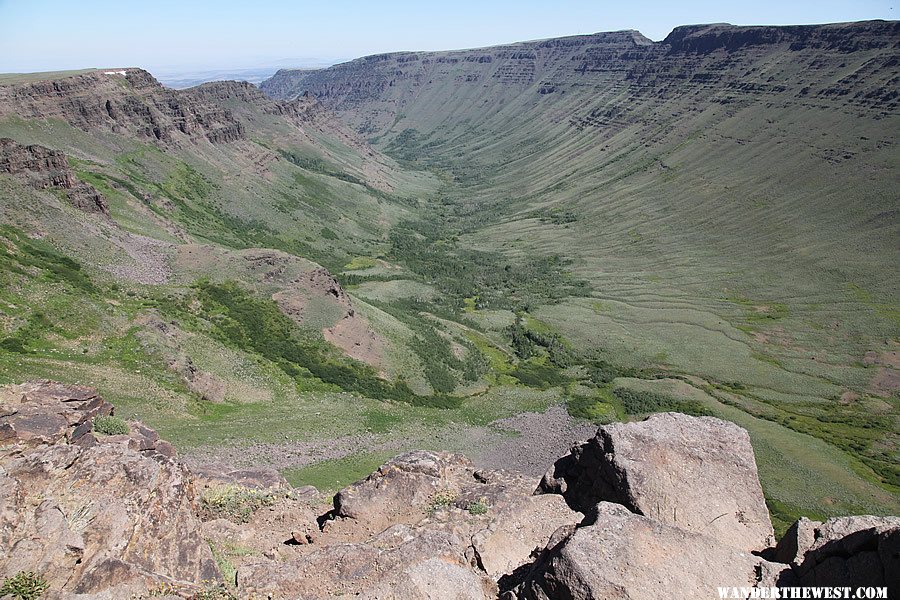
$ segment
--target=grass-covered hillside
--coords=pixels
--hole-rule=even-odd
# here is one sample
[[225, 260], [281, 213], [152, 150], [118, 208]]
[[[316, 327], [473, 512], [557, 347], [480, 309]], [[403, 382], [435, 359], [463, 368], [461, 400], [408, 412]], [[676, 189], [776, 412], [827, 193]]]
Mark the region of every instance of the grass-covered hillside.
[[42, 378], [93, 385], [126, 417], [137, 415], [175, 443], [189, 462], [231, 466], [269, 463], [293, 482], [330, 490], [369, 472], [388, 457], [411, 447], [462, 451], [490, 464], [541, 470], [591, 425], [669, 410], [727, 418], [750, 430], [770, 508], [781, 526], [797, 515], [898, 512], [898, 345], [895, 99], [891, 94], [894, 23], [790, 29], [684, 28], [657, 44], [629, 31], [462, 52], [384, 55], [304, 74], [281, 73], [263, 87], [279, 101], [246, 84], [222, 81], [175, 92], [136, 68], [0, 78], [0, 383]]
[[[430, 248], [463, 256], [484, 252], [516, 265], [558, 260], [566, 277], [548, 282], [550, 294], [579, 281], [578, 292], [547, 301], [473, 295], [466, 318], [496, 323], [498, 310], [524, 311], [576, 353], [589, 353], [621, 369], [675, 375], [681, 384], [654, 383], [652, 389], [705, 405], [750, 429], [760, 454], [767, 492], [780, 509], [814, 505], [827, 512], [853, 496], [896, 508], [898, 476], [898, 274], [897, 164], [896, 21], [785, 28], [713, 26], [681, 27], [659, 44], [630, 31], [464, 51], [378, 55], [313, 72], [280, 72], [261, 88], [279, 98], [306, 92], [320, 99], [377, 146], [406, 164], [428, 166], [453, 182], [433, 208], [442, 220]], [[414, 265], [418, 272], [433, 278], [428, 265]]]

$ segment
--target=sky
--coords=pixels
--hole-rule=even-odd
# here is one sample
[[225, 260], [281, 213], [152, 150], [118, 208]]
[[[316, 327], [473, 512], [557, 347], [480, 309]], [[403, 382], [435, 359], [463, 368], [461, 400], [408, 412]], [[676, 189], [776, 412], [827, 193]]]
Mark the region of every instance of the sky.
[[0, 72], [23, 72], [102, 67], [138, 66], [157, 71], [321, 65], [376, 53], [405, 50], [438, 50], [468, 48], [543, 38], [636, 28], [651, 39], [662, 40], [676, 25], [721, 22], [736, 24], [800, 24], [895, 18], [895, 0], [760, 0], [730, 1], [614, 0], [573, 1], [565, 0], [459, 0], [439, 2], [396, 0], [319, 0], [315, 2], [279, 0], [149, 0], [0, 0]]

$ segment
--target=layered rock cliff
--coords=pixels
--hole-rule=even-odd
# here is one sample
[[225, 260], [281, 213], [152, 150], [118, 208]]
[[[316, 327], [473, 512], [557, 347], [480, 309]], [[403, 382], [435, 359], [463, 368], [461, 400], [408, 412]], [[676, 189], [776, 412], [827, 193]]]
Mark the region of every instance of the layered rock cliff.
[[20, 179], [32, 187], [39, 189], [60, 189], [74, 206], [85, 211], [109, 215], [108, 201], [99, 191], [90, 184], [80, 181], [70, 167], [68, 159], [65, 153], [38, 145], [23, 146], [8, 138], [0, 138], [0, 174], [8, 174]]
[[[147, 598], [151, 597], [319, 599], [345, 595], [374, 599], [531, 599], [662, 598], [716, 596], [719, 586], [737, 590], [746, 598], [756, 586], [900, 586], [900, 517], [845, 517], [822, 523], [800, 520], [775, 548], [746, 431], [717, 419], [662, 413], [643, 422], [608, 426], [556, 463], [535, 493], [537, 481], [520, 474], [476, 469], [465, 456], [417, 451], [396, 457], [367, 478], [338, 492], [329, 511], [314, 488], [292, 490], [278, 474], [262, 471], [190, 473], [177, 459], [174, 449], [141, 423], [118, 421], [121, 431], [109, 430], [114, 408], [88, 388], [41, 381], [0, 389], [0, 572], [9, 581], [25, 577], [46, 587], [46, 598]], [[638, 457], [636, 443], [647, 441], [649, 450]]]
[[102, 71], [23, 84], [0, 85], [0, 119], [13, 116], [23, 119], [59, 119], [87, 132], [109, 132], [146, 139], [160, 144], [174, 144], [203, 141], [220, 144], [246, 139], [247, 129], [242, 116], [247, 116], [246, 105], [267, 114], [280, 115], [297, 124], [319, 122], [328, 118], [321, 106], [314, 99], [304, 96], [285, 102], [272, 101], [251, 84], [231, 81], [207, 83], [187, 90], [174, 90], [163, 87], [150, 73], [141, 69], [131, 68], [119, 71]]
[[194, 141], [204, 139], [212, 143], [224, 143], [243, 138], [245, 134], [244, 126], [235, 119], [231, 111], [213, 103], [203, 102], [201, 97], [164, 88], [146, 71], [139, 69], [127, 69], [120, 71], [98, 71], [75, 76], [24, 84], [0, 86], [0, 117], [13, 116], [24, 119], [60, 119], [82, 130], [92, 132], [108, 131], [168, 143], [186, 139]]
[[[658, 103], [682, 94], [691, 94], [696, 102], [739, 103], [768, 93], [772, 102], [816, 103], [837, 100], [852, 111], [892, 111], [900, 101], [896, 88], [900, 23], [873, 21], [860, 23], [787, 27], [742, 27], [723, 24], [678, 27], [661, 42], [653, 42], [636, 31], [602, 33], [462, 51], [403, 53], [369, 56], [321, 70], [281, 70], [259, 87], [270, 96], [287, 99], [308, 92], [352, 121], [362, 131], [375, 136], [397, 129], [394, 118], [416, 120], [405, 113], [420, 102], [447, 104], [456, 99], [483, 110], [494, 105], [492, 98], [510, 99], [521, 93], [535, 98], [576, 94], [583, 99], [581, 110], [570, 116], [571, 126], [611, 126], [630, 121], [648, 108], [620, 106], [611, 113], [597, 110], [596, 105], [609, 105], [613, 99], [628, 96], [632, 102]], [[435, 98], [432, 94], [442, 88], [448, 98]], [[796, 68], [786, 69], [786, 61]]]

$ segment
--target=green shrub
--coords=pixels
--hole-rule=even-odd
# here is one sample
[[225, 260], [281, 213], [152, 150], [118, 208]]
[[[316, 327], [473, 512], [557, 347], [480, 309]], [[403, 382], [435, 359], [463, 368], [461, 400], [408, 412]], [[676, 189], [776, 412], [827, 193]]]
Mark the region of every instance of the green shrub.
[[98, 416], [93, 418], [93, 430], [98, 433], [106, 435], [125, 435], [130, 432], [130, 428], [128, 424], [124, 419], [114, 416]]
[[22, 571], [13, 576], [5, 578], [2, 587], [0, 587], [0, 597], [8, 595], [21, 600], [35, 600], [41, 597], [50, 586], [41, 576], [29, 571]]
[[442, 490], [434, 495], [429, 502], [425, 510], [427, 514], [432, 515], [438, 511], [445, 510], [452, 506], [457, 499], [457, 493], [451, 490]]
[[212, 583], [207, 585], [204, 589], [194, 594], [190, 597], [190, 600], [237, 600], [237, 596], [223, 584], [214, 584]]
[[466, 509], [470, 514], [475, 515], [484, 515], [489, 511], [489, 507], [486, 502], [484, 498], [483, 498], [469, 504]]
[[202, 493], [200, 500], [202, 517], [210, 519], [219, 518], [225, 518], [238, 523], [248, 523], [254, 512], [259, 509], [274, 504], [278, 497], [276, 492], [264, 490], [257, 490], [237, 485], [220, 485], [211, 487]]
[[420, 398], [403, 382], [392, 383], [380, 378], [374, 369], [358, 361], [345, 357], [325, 341], [306, 334], [288, 317], [282, 313], [273, 300], [256, 298], [233, 283], [217, 284], [201, 281], [194, 286], [203, 305], [204, 315], [213, 325], [218, 338], [239, 348], [255, 352], [270, 360], [292, 378], [312, 376], [325, 383], [335, 385], [345, 391], [354, 392], [373, 399], [396, 400], [416, 404]]
[[539, 389], [547, 389], [568, 383], [569, 379], [556, 367], [551, 365], [544, 365], [532, 363], [521, 363], [509, 374], [524, 385]]
[[593, 422], [598, 425], [603, 425], [611, 423], [617, 419], [617, 415], [615, 407], [608, 402], [603, 401], [594, 396], [580, 395], [574, 395], [567, 399], [566, 407], [568, 412], [571, 416], [588, 420]]
[[5, 238], [10, 244], [0, 244], [0, 267], [6, 272], [32, 277], [36, 269], [47, 280], [66, 284], [85, 293], [92, 294], [98, 290], [91, 280], [82, 270], [82, 266], [76, 261], [57, 252], [55, 248], [46, 242], [30, 239], [18, 229], [8, 226], [0, 226], [0, 238]]
[[612, 392], [621, 402], [626, 413], [630, 415], [636, 415], [659, 412], [677, 412], [697, 416], [710, 416], [713, 414], [707, 408], [698, 401], [689, 399], [678, 398], [646, 391], [638, 391], [625, 388], [617, 388]]

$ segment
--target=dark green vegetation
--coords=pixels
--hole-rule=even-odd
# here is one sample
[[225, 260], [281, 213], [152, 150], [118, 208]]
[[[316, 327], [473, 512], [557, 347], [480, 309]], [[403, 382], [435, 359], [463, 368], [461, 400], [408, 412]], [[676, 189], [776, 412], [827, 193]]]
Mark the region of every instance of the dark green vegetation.
[[9, 597], [21, 600], [38, 600], [48, 588], [48, 584], [41, 576], [31, 572], [22, 571], [14, 575], [6, 577], [0, 587], [0, 597]]
[[[256, 298], [232, 283], [218, 285], [200, 281], [195, 287], [201, 307], [198, 315], [211, 323], [213, 336], [240, 350], [255, 352], [278, 366], [301, 387], [308, 385], [306, 380], [313, 378], [336, 389], [379, 400], [395, 400], [423, 406], [444, 407], [457, 407], [460, 399], [446, 396], [416, 396], [403, 381], [390, 382], [378, 377], [376, 371], [367, 365], [346, 357], [319, 337], [302, 331], [294, 322], [282, 313], [274, 302]], [[456, 381], [451, 379], [444, 389], [434, 386], [437, 392], [452, 392]], [[185, 301], [183, 312], [192, 303], [192, 298]], [[427, 342], [416, 340], [414, 348]], [[428, 352], [420, 351], [424, 357]]]
[[111, 435], [125, 435], [129, 433], [130, 428], [127, 422], [123, 419], [113, 416], [98, 416], [93, 419], [93, 430], [100, 434]]
[[[239, 84], [218, 84], [169, 96], [89, 74], [72, 86], [91, 100], [80, 114], [56, 106], [43, 118], [23, 119], [0, 98], [0, 134], [66, 151], [77, 178], [95, 186], [110, 202], [110, 220], [82, 214], [67, 204], [61, 192], [33, 190], [18, 178], [0, 175], [0, 262], [0, 382], [47, 377], [97, 386], [122, 416], [143, 418], [186, 452], [214, 452], [237, 441], [265, 449], [297, 442], [311, 454], [284, 470], [291, 482], [333, 490], [363, 475], [400, 449], [419, 447], [465, 451], [493, 420], [560, 402], [576, 417], [603, 424], [665, 410], [723, 417], [749, 429], [765, 492], [780, 528], [798, 514], [897, 513], [900, 396], [895, 389], [900, 323], [896, 298], [898, 231], [895, 190], [897, 103], [889, 93], [894, 23], [795, 30], [687, 29], [658, 45], [629, 32], [465, 52], [393, 55], [275, 79], [265, 87], [287, 98], [307, 89], [369, 140], [374, 149], [307, 98], [280, 105]], [[169, 126], [167, 141], [157, 141], [146, 123], [81, 122], [91, 106], [140, 102], [149, 93], [161, 95], [155, 107], [178, 105], [182, 113], [223, 108], [242, 124], [242, 134], [221, 110], [205, 114], [190, 134]], [[225, 391], [217, 403], [206, 400], [184, 375], [188, 358], [193, 369], [216, 377]], [[344, 290], [315, 268], [327, 266]]]

